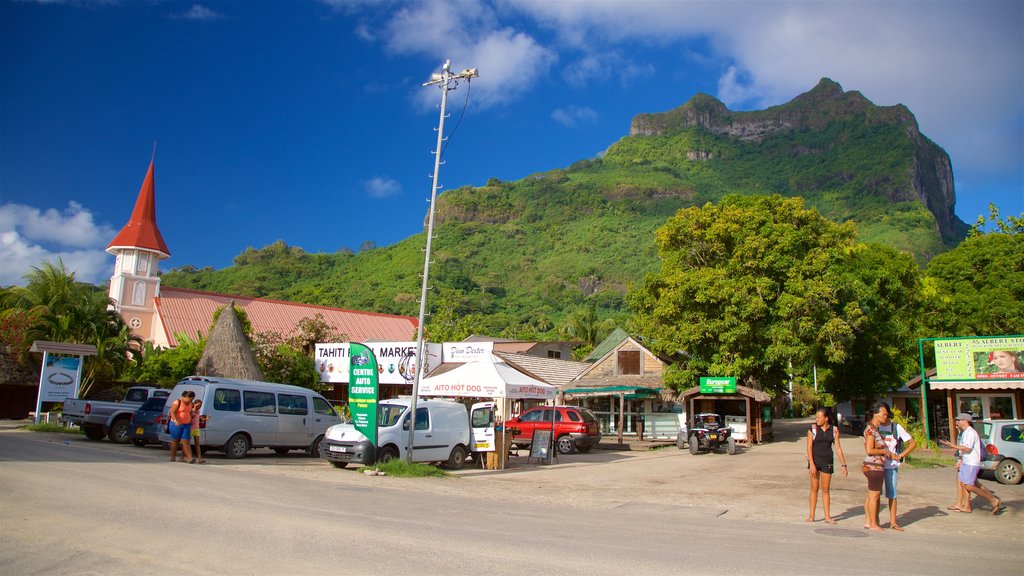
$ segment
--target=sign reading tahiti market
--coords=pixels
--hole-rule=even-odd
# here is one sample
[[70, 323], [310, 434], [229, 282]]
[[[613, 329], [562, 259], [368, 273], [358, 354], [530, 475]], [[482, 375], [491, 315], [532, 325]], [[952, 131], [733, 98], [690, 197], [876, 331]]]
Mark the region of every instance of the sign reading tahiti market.
[[700, 393], [719, 394], [736, 392], [737, 381], [736, 377], [700, 377]]
[[1024, 379], [1024, 336], [1008, 336], [1004, 337], [940, 339], [935, 341], [936, 373], [935, 380]]
[[[415, 362], [416, 342], [375, 342], [361, 344], [371, 350], [376, 358], [379, 380], [380, 384], [409, 384], [414, 378], [414, 374], [417, 367]], [[314, 366], [320, 382], [329, 383], [350, 383], [350, 343], [345, 343], [319, 343], [315, 345]], [[441, 363], [441, 345], [424, 342], [425, 374]]]
[[355, 343], [350, 343], [348, 348], [350, 361], [349, 394], [349, 406], [354, 428], [368, 438], [373, 445], [377, 446], [377, 421], [378, 379], [377, 361], [371, 349], [363, 344]]

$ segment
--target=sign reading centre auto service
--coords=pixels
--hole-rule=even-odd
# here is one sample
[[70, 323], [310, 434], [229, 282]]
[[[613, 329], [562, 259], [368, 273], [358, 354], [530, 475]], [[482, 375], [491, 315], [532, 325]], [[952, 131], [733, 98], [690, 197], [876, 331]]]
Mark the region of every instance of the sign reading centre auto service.
[[[416, 342], [374, 342], [362, 344], [372, 351], [376, 359], [380, 384], [411, 384], [414, 380], [417, 367], [416, 360]], [[325, 383], [350, 383], [350, 343], [319, 343], [315, 345], [314, 368], [318, 374], [319, 381]], [[424, 343], [424, 354], [427, 373], [441, 363], [441, 348], [439, 344]]]

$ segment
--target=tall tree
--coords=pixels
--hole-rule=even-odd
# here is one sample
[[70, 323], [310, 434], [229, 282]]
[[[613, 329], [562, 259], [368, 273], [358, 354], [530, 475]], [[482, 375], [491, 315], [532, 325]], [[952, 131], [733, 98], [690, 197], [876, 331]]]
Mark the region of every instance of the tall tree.
[[[918, 279], [912, 257], [891, 250], [856, 244], [853, 224], [836, 224], [804, 206], [801, 198], [727, 196], [720, 204], [682, 209], [657, 232], [656, 239], [662, 264], [660, 272], [648, 276], [641, 287], [631, 290], [627, 300], [635, 313], [632, 332], [641, 335], [655, 353], [680, 359], [666, 373], [666, 382], [679, 388], [693, 386], [701, 374], [752, 378], [768, 391], [781, 392], [791, 378], [806, 381], [814, 366], [820, 366], [827, 377], [832, 367], [833, 385], [844, 396], [855, 390], [869, 396], [876, 389], [887, 388], [901, 376], [895, 356], [906, 352], [913, 340], [905, 335], [917, 304], [902, 292], [916, 293]], [[868, 376], [842, 369], [870, 361], [873, 354], [884, 358]]]

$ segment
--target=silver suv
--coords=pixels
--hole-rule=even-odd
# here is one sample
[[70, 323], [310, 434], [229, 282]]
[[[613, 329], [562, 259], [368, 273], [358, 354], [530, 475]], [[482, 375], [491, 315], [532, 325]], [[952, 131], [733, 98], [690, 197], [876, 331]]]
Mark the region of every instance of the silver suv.
[[974, 425], [985, 445], [985, 452], [982, 464], [982, 469], [992, 471], [997, 481], [1003, 484], [1019, 484], [1022, 480], [1022, 463], [1024, 463], [1024, 420], [978, 420]]

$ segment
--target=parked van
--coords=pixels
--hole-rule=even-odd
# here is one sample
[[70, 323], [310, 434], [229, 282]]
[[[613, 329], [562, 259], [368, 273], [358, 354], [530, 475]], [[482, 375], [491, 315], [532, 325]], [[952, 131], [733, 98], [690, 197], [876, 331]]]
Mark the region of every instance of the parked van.
[[[251, 448], [270, 447], [280, 455], [294, 449], [307, 450], [312, 457], [319, 457], [321, 443], [326, 429], [340, 423], [341, 419], [326, 399], [313, 390], [290, 385], [214, 377], [193, 376], [183, 379], [174, 387], [162, 414], [162, 422], [166, 422], [171, 405], [187, 390], [196, 393], [196, 399], [203, 402], [200, 414], [208, 417], [205, 423], [200, 424], [200, 442], [209, 450], [223, 451], [228, 458], [243, 458]], [[170, 434], [162, 428], [158, 438], [165, 443], [170, 441]]]
[[[321, 455], [336, 467], [343, 468], [352, 463], [364, 465], [396, 459], [405, 459], [409, 433], [409, 408], [412, 400], [407, 397], [383, 400], [378, 403], [378, 434], [376, 451], [368, 439], [350, 423], [339, 424], [328, 429], [321, 445]], [[435, 399], [417, 401], [412, 462], [442, 462], [452, 469], [462, 468], [470, 449], [473, 433], [487, 434], [487, 427], [471, 432], [470, 415], [465, 405], [455, 401]], [[490, 423], [489, 434], [493, 445], [493, 418], [483, 412], [493, 413], [494, 403], [481, 403], [472, 405], [471, 413], [478, 415], [473, 422]]]

